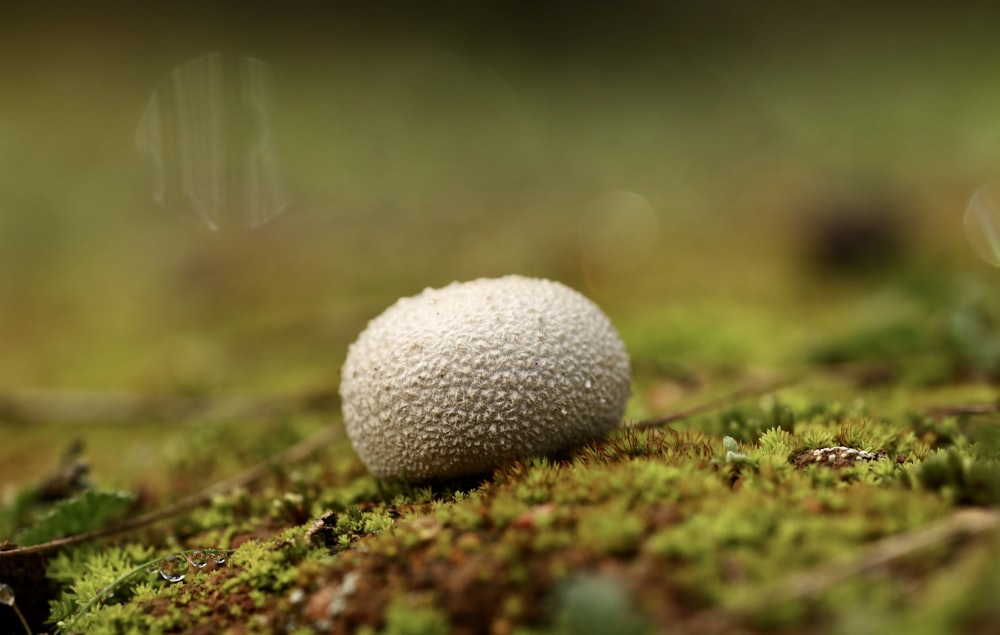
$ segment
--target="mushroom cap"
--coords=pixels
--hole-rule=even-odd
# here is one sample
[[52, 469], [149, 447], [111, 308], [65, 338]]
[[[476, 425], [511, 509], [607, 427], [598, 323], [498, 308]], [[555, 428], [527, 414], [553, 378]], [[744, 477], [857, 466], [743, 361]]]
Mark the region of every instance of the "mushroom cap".
[[358, 455], [375, 476], [419, 481], [485, 473], [507, 460], [557, 453], [603, 436], [621, 421], [630, 391], [630, 364], [623, 342], [605, 314], [586, 297], [558, 282], [515, 276], [452, 284], [401, 299], [373, 320], [350, 347], [343, 367], [340, 391], [346, 431]]

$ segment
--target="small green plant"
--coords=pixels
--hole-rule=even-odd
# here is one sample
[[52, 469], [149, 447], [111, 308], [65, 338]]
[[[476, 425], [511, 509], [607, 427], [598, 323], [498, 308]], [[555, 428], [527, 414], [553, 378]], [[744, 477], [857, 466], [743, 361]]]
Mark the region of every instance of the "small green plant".
[[790, 406], [776, 398], [766, 397], [755, 403], [740, 405], [726, 409], [716, 417], [709, 417], [704, 431], [733, 437], [737, 442], [750, 443], [756, 440], [768, 429], [777, 428], [790, 432], [794, 431], [796, 423], [796, 413]]
[[799, 442], [804, 450], [812, 450], [830, 447], [835, 445], [835, 436], [830, 430], [823, 428], [816, 427], [803, 430], [799, 436]]
[[892, 434], [884, 430], [880, 430], [880, 426], [875, 422], [867, 418], [851, 418], [842, 424], [837, 440], [838, 444], [846, 447], [869, 452], [877, 452], [883, 449], [890, 440]]
[[121, 516], [135, 501], [135, 496], [127, 492], [114, 492], [86, 491], [76, 496], [58, 502], [39, 520], [16, 536], [16, 542], [23, 546], [40, 544], [56, 538], [84, 533], [105, 526], [111, 521]]
[[761, 437], [759, 441], [760, 449], [766, 454], [787, 458], [794, 451], [794, 441], [792, 435], [785, 429], [775, 427], [767, 430]]
[[[142, 573], [156, 575], [168, 583], [180, 582], [186, 577], [188, 569], [200, 570], [212, 564], [223, 565], [233, 550], [225, 549], [194, 549], [170, 553], [146, 561], [119, 574], [129, 555], [123, 552], [105, 553], [103, 559], [100, 554], [87, 560], [89, 576], [84, 577], [84, 586], [74, 586], [74, 597], [65, 597], [52, 608], [58, 632], [72, 632], [73, 628], [82, 617], [90, 614], [97, 607], [116, 597], [121, 599], [122, 591]], [[53, 577], [60, 578], [74, 574], [77, 565], [76, 558], [64, 558], [53, 563]], [[84, 599], [83, 593], [87, 588], [88, 582], [91, 586], [89, 599]], [[101, 579], [105, 579], [118, 573], [110, 582], [100, 585]]]
[[713, 463], [736, 464], [740, 464], [749, 463], [750, 460], [748, 456], [740, 451], [739, 445], [735, 438], [726, 435], [723, 440], [723, 450], [725, 453], [723, 459], [712, 459]]
[[988, 458], [980, 458], [955, 448], [949, 448], [945, 450], [937, 450], [905, 476], [909, 481], [929, 490], [941, 492], [959, 504], [986, 505], [994, 505], [1000, 503], [1000, 461]]

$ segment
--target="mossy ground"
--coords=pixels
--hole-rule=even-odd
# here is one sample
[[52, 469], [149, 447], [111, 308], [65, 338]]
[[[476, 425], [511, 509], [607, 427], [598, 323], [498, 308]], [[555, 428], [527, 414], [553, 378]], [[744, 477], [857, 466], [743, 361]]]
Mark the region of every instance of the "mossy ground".
[[[749, 16], [738, 9], [694, 20], [715, 40], [616, 38], [617, 58], [597, 61], [571, 30], [557, 46], [521, 47], [502, 28], [473, 39], [430, 22], [404, 27], [352, 15], [330, 34], [293, 19], [295, 46], [267, 40], [268, 60], [285, 69], [274, 135], [282, 140], [292, 207], [267, 227], [208, 233], [187, 208], [154, 209], [148, 179], [126, 143], [151, 89], [176, 62], [206, 52], [162, 27], [137, 23], [130, 37], [85, 40], [65, 26], [0, 40], [24, 69], [0, 69], [6, 84], [0, 165], [9, 209], [0, 219], [0, 327], [5, 332], [0, 367], [1, 540], [56, 533], [98, 521], [119, 522], [167, 506], [262, 462], [264, 475], [159, 522], [51, 553], [0, 559], [0, 582], [9, 584], [36, 632], [347, 633], [992, 633], [999, 629], [996, 507], [1000, 500], [1000, 416], [994, 407], [1000, 371], [998, 275], [974, 259], [961, 233], [961, 215], [971, 192], [995, 174], [1000, 152], [994, 140], [1000, 101], [989, 62], [1000, 55], [991, 18], [923, 14], [909, 7], [853, 17], [837, 8], [791, 29], [787, 12]], [[524, 460], [463, 483], [380, 484], [367, 473], [342, 435], [302, 461], [277, 462], [277, 453], [320, 431], [341, 430], [335, 389], [346, 346], [370, 318], [398, 297], [452, 281], [510, 273], [557, 278], [595, 298], [620, 329], [633, 359], [634, 387], [625, 426], [774, 382], [779, 387], [730, 399], [659, 428], [617, 431], [566, 456]], [[622, 188], [646, 197], [659, 224], [651, 239], [593, 234], [592, 202]], [[138, 565], [187, 550], [232, 550], [174, 584]], [[894, 218], [860, 233], [845, 252], [834, 218]], [[55, 500], [82, 488], [100, 493], [45, 519]], [[174, 43], [163, 59], [134, 54], [144, 36]], [[11, 608], [0, 604], [0, 633], [21, 632]], [[233, 395], [259, 400], [234, 412], [218, 405]], [[99, 77], [102, 89], [52, 93]], [[269, 23], [249, 33], [263, 38], [285, 24]], [[61, 465], [60, 458], [77, 437], [83, 446]], [[966, 518], [985, 518], [993, 530], [977, 530]]]
[[[933, 386], [890, 382], [859, 388], [859, 377], [817, 367], [793, 384], [762, 395], [747, 396], [661, 428], [621, 431], [558, 459], [536, 459], [506, 465], [479, 480], [430, 486], [379, 483], [370, 477], [342, 438], [302, 463], [274, 466], [272, 475], [259, 484], [216, 496], [206, 505], [131, 534], [67, 549], [46, 564], [54, 594], [50, 620], [74, 620], [68, 632], [596, 633], [605, 632], [914, 632], [989, 632], [999, 621], [994, 598], [1000, 579], [989, 565], [1000, 549], [996, 531], [967, 540], [962, 532], [801, 597], [774, 593], [795, 576], [832, 563], [865, 557], [866, 546], [938, 523], [963, 506], [992, 506], [1000, 501], [1000, 458], [995, 416], [930, 416], [926, 405], [989, 393], [984, 383], [962, 381]], [[205, 424], [177, 438], [162, 469], [172, 476], [144, 505], [161, 504], [274, 454], [243, 421]], [[185, 549], [235, 548], [224, 564], [191, 570], [183, 581], [171, 584], [144, 570], [109, 590], [114, 593], [78, 615], [79, 607], [108, 591], [108, 585], [141, 562]], [[267, 434], [285, 444], [328, 424], [324, 418], [292, 417], [285, 424], [270, 422]], [[639, 403], [657, 399], [675, 381], [654, 375], [637, 377]], [[866, 453], [861, 460], [811, 461], [813, 450], [843, 445]], [[674, 385], [689, 401], [710, 391]], [[732, 385], [737, 379], [701, 377], [705, 385]]]

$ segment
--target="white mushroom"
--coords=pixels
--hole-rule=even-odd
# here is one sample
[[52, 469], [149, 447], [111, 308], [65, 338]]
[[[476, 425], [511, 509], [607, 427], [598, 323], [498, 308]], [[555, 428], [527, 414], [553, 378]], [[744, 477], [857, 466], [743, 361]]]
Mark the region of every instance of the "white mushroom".
[[557, 453], [603, 436], [621, 421], [630, 389], [629, 360], [620, 336], [602, 311], [583, 295], [557, 282], [514, 276], [453, 284], [399, 300], [371, 322], [349, 349], [343, 369], [340, 389], [346, 432], [363, 462], [377, 477], [422, 480], [485, 473], [507, 460]]

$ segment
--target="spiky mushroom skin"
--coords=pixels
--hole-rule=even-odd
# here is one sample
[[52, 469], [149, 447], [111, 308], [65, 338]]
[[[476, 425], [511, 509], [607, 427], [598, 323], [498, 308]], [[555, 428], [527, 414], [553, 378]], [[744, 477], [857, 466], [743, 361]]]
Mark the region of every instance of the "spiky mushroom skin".
[[605, 314], [592, 301], [561, 283], [516, 276], [453, 284], [399, 300], [371, 322], [349, 349], [342, 371], [340, 391], [347, 434], [364, 464], [379, 478], [419, 481], [485, 473], [509, 459], [555, 454], [603, 436], [621, 421], [630, 391], [630, 364], [623, 342]]

